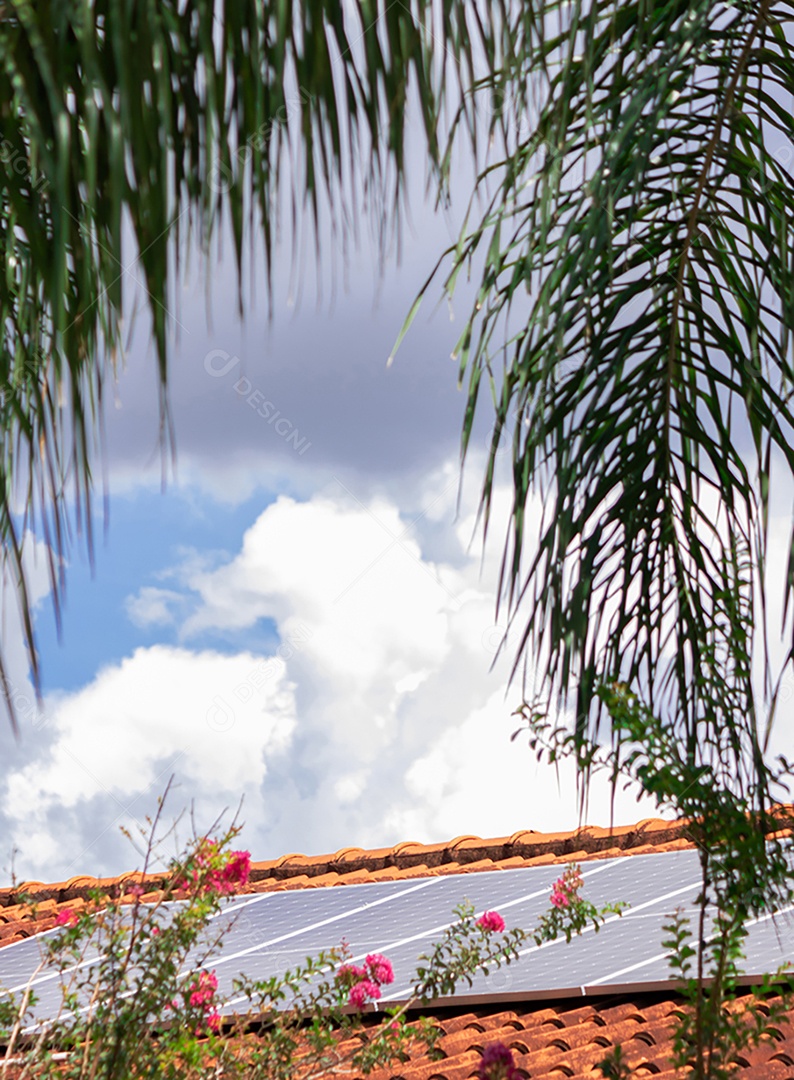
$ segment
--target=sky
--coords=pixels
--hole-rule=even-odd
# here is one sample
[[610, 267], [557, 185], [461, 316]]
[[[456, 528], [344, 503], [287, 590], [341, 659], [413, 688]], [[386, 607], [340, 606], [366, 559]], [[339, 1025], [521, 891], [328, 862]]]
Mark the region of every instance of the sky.
[[[575, 828], [581, 818], [572, 771], [538, 765], [515, 716], [522, 687], [509, 679], [516, 641], [496, 655], [506, 629], [495, 608], [499, 562], [511, 498], [505, 458], [495, 498], [494, 526], [486, 547], [477, 524], [478, 491], [490, 432], [486, 401], [463, 478], [458, 452], [465, 400], [451, 355], [468, 304], [465, 288], [454, 304], [427, 302], [391, 366], [386, 362], [413, 297], [460, 223], [454, 209], [440, 212], [417, 188], [399, 259], [393, 250], [380, 270], [370, 244], [352, 253], [344, 274], [337, 258], [320, 267], [321, 299], [308, 257], [300, 270], [304, 295], [292, 296], [289, 245], [277, 252], [273, 313], [269, 315], [261, 274], [240, 318], [229, 242], [203, 264], [196, 258], [173, 303], [169, 397], [178, 451], [174, 464], [160, 452], [157, 371], [135, 262], [124, 268], [131, 308], [140, 307], [120, 376], [107, 398], [105, 458], [110, 516], [97, 499], [94, 566], [78, 543], [69, 551], [62, 635], [56, 633], [41, 550], [31, 564], [44, 691], [43, 710], [34, 710], [18, 625], [9, 607], [4, 634], [22, 737], [0, 730], [5, 764], [0, 785], [3, 876], [42, 881], [119, 873], [141, 864], [124, 831], [143, 831], [171, 777], [165, 821], [184, 813], [176, 836], [235, 817], [244, 824], [239, 842], [255, 859], [475, 835], [487, 837]], [[603, 825], [654, 816], [654, 805], [618, 790], [613, 808], [606, 783], [595, 781], [585, 821]]]

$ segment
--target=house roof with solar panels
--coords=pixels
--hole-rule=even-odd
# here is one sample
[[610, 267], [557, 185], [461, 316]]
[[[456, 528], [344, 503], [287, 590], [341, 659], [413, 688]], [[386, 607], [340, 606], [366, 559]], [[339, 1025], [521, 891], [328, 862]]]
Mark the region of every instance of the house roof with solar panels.
[[[611, 1045], [620, 1044], [633, 1076], [671, 1080], [676, 1075], [669, 1064], [673, 1025], [679, 1004], [668, 970], [662, 928], [675, 908], [693, 909], [700, 882], [699, 860], [684, 823], [649, 819], [630, 826], [550, 834], [528, 830], [494, 840], [465, 835], [445, 844], [404, 843], [379, 850], [347, 848], [326, 856], [286, 855], [272, 861], [253, 863], [248, 884], [238, 890], [222, 916], [231, 926], [213, 963], [221, 992], [229, 992], [238, 973], [261, 979], [279, 973], [306, 956], [347, 941], [354, 955], [378, 951], [391, 959], [396, 977], [381, 1004], [405, 1000], [417, 957], [445, 931], [455, 906], [466, 899], [479, 910], [498, 909], [509, 925], [531, 927], [547, 907], [553, 883], [567, 863], [581, 864], [587, 898], [598, 906], [621, 900], [631, 905], [623, 917], [610, 917], [596, 935], [590, 930], [571, 940], [523, 947], [518, 962], [476, 979], [473, 985], [423, 1011], [434, 1012], [443, 1033], [433, 1058], [418, 1057], [393, 1069], [370, 1073], [377, 1080], [467, 1080], [475, 1075], [484, 1045], [499, 1040], [511, 1049], [520, 1075], [529, 1078], [597, 1078], [597, 1066]], [[122, 903], [135, 900], [130, 888], [143, 882], [146, 901], [162, 898], [163, 876], [134, 873], [112, 878], [77, 877], [58, 883], [27, 882], [0, 891], [0, 987], [26, 985], [40, 958], [38, 934], [54, 929], [59, 908], [78, 909], [97, 888]], [[755, 985], [762, 975], [794, 960], [794, 914], [783, 912], [774, 920], [759, 917], [750, 924], [742, 984]], [[794, 1024], [737, 1061], [739, 1080], [794, 1080]], [[59, 987], [51, 978], [35, 988], [40, 1008], [59, 1005]], [[36, 907], [17, 902], [23, 892]]]

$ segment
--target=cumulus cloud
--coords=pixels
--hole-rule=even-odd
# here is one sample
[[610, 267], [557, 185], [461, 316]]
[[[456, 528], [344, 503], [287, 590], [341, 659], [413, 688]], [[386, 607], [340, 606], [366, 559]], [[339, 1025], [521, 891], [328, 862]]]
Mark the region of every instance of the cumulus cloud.
[[144, 586], [134, 595], [128, 597], [125, 603], [125, 609], [128, 616], [135, 625], [141, 628], [156, 626], [172, 625], [175, 621], [175, 614], [172, 608], [183, 600], [182, 594], [152, 586]]
[[50, 702], [47, 746], [37, 758], [8, 776], [2, 804], [4, 816], [14, 824], [23, 872], [47, 875], [94, 872], [128, 865], [135, 854], [118, 841], [116, 824], [134, 829], [152, 812], [171, 772], [180, 783], [176, 796], [185, 806], [192, 801], [205, 819], [246, 796], [255, 804], [271, 761], [286, 750], [295, 724], [294, 691], [283, 670], [273, 672], [257, 697], [242, 701], [234, 694], [263, 660], [247, 652], [233, 657], [157, 646], [137, 650], [122, 663], [105, 668], [88, 687]]
[[[182, 803], [195, 799], [205, 823], [244, 794], [245, 842], [259, 859], [295, 850], [315, 852], [353, 845], [382, 845], [407, 839], [438, 840], [464, 832], [499, 836], [522, 828], [557, 829], [577, 825], [574, 778], [537, 768], [525, 742], [510, 742], [519, 688], [505, 696], [511, 652], [493, 662], [503, 628], [494, 623], [494, 600], [499, 552], [469, 549], [476, 514], [467, 502], [441, 544], [436, 527], [454, 508], [457, 485], [444, 470], [406, 508], [388, 497], [359, 498], [341, 482], [304, 501], [282, 495], [267, 507], [244, 536], [238, 553], [213, 569], [194, 557], [170, 576], [184, 588], [191, 612], [180, 625], [182, 647], [140, 648], [123, 662], [105, 668], [88, 687], [52, 701], [51, 741], [45, 754], [10, 775], [2, 808], [18, 829], [29, 873], [115, 872], [130, 866], [130, 853], [111, 839], [110, 824], [139, 819], [171, 770], [176, 774]], [[244, 631], [266, 617], [275, 621], [282, 642], [273, 656], [226, 656], [191, 650], [191, 640], [208, 631]], [[155, 625], [159, 616], [181, 610], [173, 598], [141, 592], [130, 613]], [[593, 819], [608, 821], [607, 793], [597, 790]], [[639, 816], [632, 795], [617, 804], [625, 819]], [[500, 491], [495, 508], [503, 515], [510, 498]]]

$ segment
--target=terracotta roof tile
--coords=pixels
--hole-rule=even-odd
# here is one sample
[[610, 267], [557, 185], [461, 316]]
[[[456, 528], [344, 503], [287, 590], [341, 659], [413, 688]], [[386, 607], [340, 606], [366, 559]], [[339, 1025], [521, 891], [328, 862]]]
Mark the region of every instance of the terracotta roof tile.
[[[475, 1076], [482, 1049], [497, 1039], [512, 1049], [521, 1074], [531, 1079], [571, 1077], [575, 1080], [594, 1080], [601, 1075], [597, 1067], [612, 1046], [620, 1045], [634, 1075], [663, 1080], [679, 1080], [669, 1065], [674, 1023], [681, 1006], [674, 996], [635, 992], [631, 994], [568, 1002], [481, 1006], [460, 1014], [448, 1005], [435, 1017], [441, 1032], [436, 1060], [420, 1054], [404, 1064], [371, 1073], [372, 1080], [467, 1080]], [[426, 845], [411, 841], [378, 849], [343, 848], [334, 853], [314, 856], [296, 853], [253, 863], [247, 893], [341, 886], [365, 882], [402, 880], [464, 872], [471, 873], [638, 855], [691, 847], [686, 822], [646, 819], [638, 823], [610, 829], [592, 826], [570, 832], [545, 833], [529, 829], [489, 840], [465, 834], [445, 843]], [[0, 889], [0, 947], [55, 925], [58, 910], [84, 908], [93, 889], [104, 893], [108, 903], [133, 899], [129, 887], [140, 882], [146, 889], [144, 900], [160, 900], [165, 882], [161, 874], [127, 873], [111, 879], [81, 875], [56, 883], [27, 882], [13, 888]], [[786, 1027], [758, 1049], [739, 1056], [736, 1080], [794, 1080], [794, 1026]], [[745, 1007], [750, 996], [737, 999], [736, 1009]]]
[[[676, 849], [691, 846], [685, 821], [646, 819], [636, 824], [607, 827], [589, 826], [568, 832], [542, 832], [530, 829], [518, 831], [510, 836], [491, 838], [463, 835], [444, 843], [424, 844], [409, 840], [390, 847], [371, 849], [347, 847], [333, 853], [314, 856], [300, 853], [291, 853], [252, 864], [250, 881], [254, 891], [266, 891], [278, 887], [297, 888], [366, 880], [391, 880], [465, 871], [474, 872], [595, 859]], [[56, 883], [26, 882], [19, 886], [0, 890], [0, 910], [9, 910], [23, 892], [33, 899], [61, 902], [87, 896], [91, 890], [100, 890], [116, 897], [129, 892], [128, 884], [141, 882], [152, 892], [163, 886], [162, 877], [155, 874], [126, 873], [116, 878], [100, 878], [82, 874]]]

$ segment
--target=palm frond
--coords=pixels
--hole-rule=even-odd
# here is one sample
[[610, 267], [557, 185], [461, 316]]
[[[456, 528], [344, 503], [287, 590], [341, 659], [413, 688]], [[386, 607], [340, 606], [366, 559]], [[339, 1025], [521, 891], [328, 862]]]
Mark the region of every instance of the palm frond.
[[[460, 264], [480, 258], [483, 268], [480, 295], [461, 339], [469, 385], [464, 455], [483, 382], [492, 384], [497, 420], [483, 491], [483, 515], [487, 527], [500, 437], [512, 430], [514, 505], [503, 567], [503, 598], [523, 626], [519, 651], [541, 659], [546, 687], [574, 711], [579, 739], [599, 738], [599, 681], [629, 683], [677, 730], [691, 762], [708, 761], [726, 780], [766, 801], [753, 663], [769, 668], [763, 625], [771, 464], [794, 472], [791, 329], [794, 316], [792, 178], [778, 147], [794, 144], [794, 119], [780, 103], [781, 88], [794, 86], [791, 3], [593, 1], [552, 6], [563, 20], [554, 35], [516, 20], [512, 35], [534, 34], [523, 76], [535, 90], [534, 115], [520, 98], [517, 107], [530, 134], [515, 139], [500, 166], [503, 180], [479, 226], [460, 246], [449, 278], [451, 289]], [[530, 495], [540, 494], [545, 509], [541, 522], [527, 520]], [[521, 329], [504, 343], [504, 326], [515, 309]], [[791, 567], [780, 588], [789, 603], [794, 579]], [[527, 561], [527, 542], [539, 526], [537, 552]]]
[[[413, 92], [420, 103], [429, 164], [444, 181], [437, 134], [449, 85], [465, 81], [476, 46], [460, 18], [465, 5], [380, 0], [241, 3], [237, 0], [41, 0], [6, 0], [0, 4], [0, 310], [3, 329], [0, 357], [2, 448], [0, 452], [0, 535], [4, 569], [20, 601], [34, 679], [38, 687], [38, 666], [22, 554], [25, 529], [35, 529], [51, 546], [50, 574], [57, 612], [62, 586], [62, 558], [75, 528], [90, 540], [92, 468], [102, 450], [97, 444], [103, 387], [118, 361], [126, 272], [137, 259], [148, 296], [161, 388], [162, 432], [169, 433], [167, 394], [169, 313], [175, 292], [168, 262], [186, 233], [195, 229], [206, 251], [225, 214], [232, 224], [239, 281], [245, 236], [263, 235], [268, 275], [280, 208], [318, 224], [325, 204], [339, 236], [355, 228], [363, 202], [396, 221], [404, 175], [408, 96]], [[0, 670], [9, 706], [8, 683]]]

